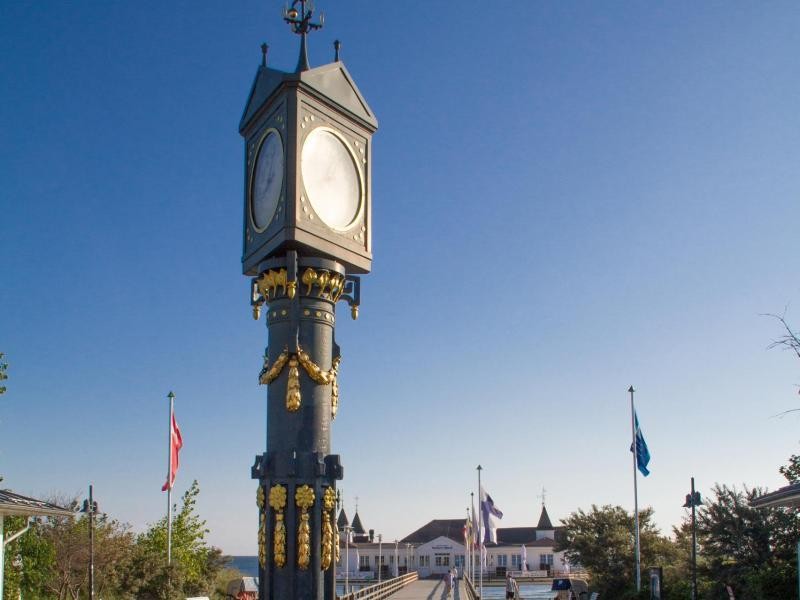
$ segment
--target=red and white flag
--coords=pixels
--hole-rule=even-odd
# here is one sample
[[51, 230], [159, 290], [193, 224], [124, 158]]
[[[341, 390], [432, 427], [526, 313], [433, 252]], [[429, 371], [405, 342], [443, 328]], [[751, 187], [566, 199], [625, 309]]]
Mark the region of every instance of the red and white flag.
[[173, 412], [171, 422], [170, 451], [170, 459], [169, 470], [167, 480], [163, 486], [161, 491], [166, 491], [173, 487], [179, 464], [179, 452], [182, 447], [182, 436]]

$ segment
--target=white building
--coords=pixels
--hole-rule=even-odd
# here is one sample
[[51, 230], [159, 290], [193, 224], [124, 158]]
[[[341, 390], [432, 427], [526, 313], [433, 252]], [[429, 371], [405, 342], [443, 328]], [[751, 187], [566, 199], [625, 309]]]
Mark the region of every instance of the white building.
[[[465, 518], [455, 519], [435, 519], [397, 542], [385, 540], [380, 544], [370, 535], [371, 541], [348, 543], [351, 576], [356, 572], [363, 578], [377, 577], [378, 564], [383, 564], [383, 577], [404, 573], [408, 570], [418, 569], [421, 577], [443, 574], [455, 566], [461, 574], [466, 566], [466, 550], [464, 540]], [[553, 527], [544, 505], [536, 527], [498, 528], [497, 533], [498, 544], [486, 543], [486, 555], [485, 573], [504, 574], [506, 570], [517, 571], [534, 571], [543, 576], [561, 575], [569, 572], [569, 566], [562, 552], [555, 552], [556, 541], [561, 539], [565, 532], [564, 527]], [[345, 545], [343, 540], [340, 562], [337, 569], [343, 576], [345, 568]], [[340, 532], [344, 524], [340, 513]], [[475, 564], [478, 569], [477, 551], [475, 552]], [[351, 562], [355, 560], [359, 564], [356, 569]]]

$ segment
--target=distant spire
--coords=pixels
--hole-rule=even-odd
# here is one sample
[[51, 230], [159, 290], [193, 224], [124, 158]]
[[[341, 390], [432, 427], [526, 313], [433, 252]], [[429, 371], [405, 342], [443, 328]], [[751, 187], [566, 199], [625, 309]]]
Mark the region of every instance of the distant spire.
[[341, 43], [338, 39], [334, 41], [334, 46], [335, 54], [334, 59], [335, 63], [340, 61], [340, 57]]
[[548, 514], [545, 506], [543, 504], [539, 521], [537, 525], [537, 529], [544, 530], [550, 530], [554, 529]]
[[285, 9], [284, 14], [284, 21], [290, 25], [294, 33], [301, 36], [300, 54], [297, 67], [295, 72], [300, 72], [310, 69], [308, 58], [307, 43], [307, 34], [311, 31], [317, 30], [322, 28], [324, 24], [324, 14], [320, 14], [319, 22], [315, 23], [311, 22], [314, 10], [313, 3], [311, 0], [293, 0], [291, 6]]

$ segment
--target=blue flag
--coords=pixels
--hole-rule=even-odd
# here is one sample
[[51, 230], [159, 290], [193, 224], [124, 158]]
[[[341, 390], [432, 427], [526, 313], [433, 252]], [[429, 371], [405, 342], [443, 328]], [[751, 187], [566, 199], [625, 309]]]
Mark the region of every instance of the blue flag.
[[[650, 460], [650, 454], [639, 425], [638, 416], [634, 410], [636, 456], [637, 466], [642, 475], [646, 477], [651, 473], [647, 468], [647, 466]], [[630, 449], [631, 452], [634, 452], [634, 446], [632, 442]]]

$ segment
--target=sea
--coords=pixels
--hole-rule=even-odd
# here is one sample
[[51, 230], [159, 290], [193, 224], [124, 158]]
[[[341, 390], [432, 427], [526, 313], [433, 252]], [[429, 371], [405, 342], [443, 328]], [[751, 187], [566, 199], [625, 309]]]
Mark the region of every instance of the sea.
[[258, 556], [232, 556], [231, 565], [230, 566], [237, 569], [245, 576], [258, 577]]

